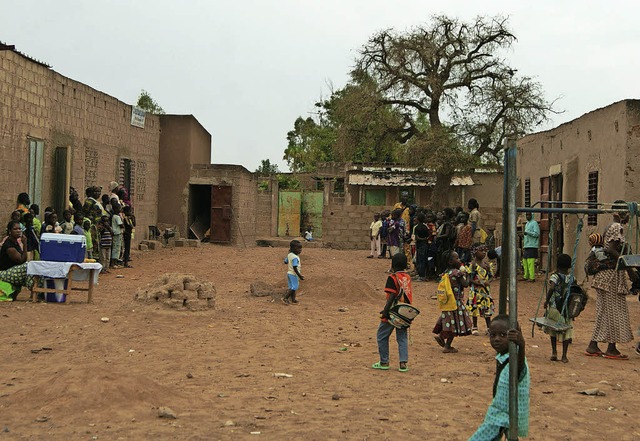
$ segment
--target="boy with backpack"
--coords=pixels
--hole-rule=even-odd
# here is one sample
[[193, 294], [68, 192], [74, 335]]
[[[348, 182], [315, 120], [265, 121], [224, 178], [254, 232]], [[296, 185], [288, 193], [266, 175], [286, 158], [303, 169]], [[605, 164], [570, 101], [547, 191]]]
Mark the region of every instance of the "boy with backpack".
[[403, 253], [399, 252], [392, 257], [392, 273], [387, 277], [387, 281], [385, 287], [386, 303], [383, 309], [380, 313], [380, 322], [377, 333], [377, 341], [380, 360], [372, 365], [372, 369], [385, 370], [389, 370], [389, 339], [392, 333], [395, 329], [399, 353], [399, 372], [408, 372], [408, 327], [400, 328], [395, 327], [389, 322], [391, 309], [398, 301], [409, 304], [412, 304], [412, 295], [411, 276], [406, 272], [407, 262], [406, 256]]

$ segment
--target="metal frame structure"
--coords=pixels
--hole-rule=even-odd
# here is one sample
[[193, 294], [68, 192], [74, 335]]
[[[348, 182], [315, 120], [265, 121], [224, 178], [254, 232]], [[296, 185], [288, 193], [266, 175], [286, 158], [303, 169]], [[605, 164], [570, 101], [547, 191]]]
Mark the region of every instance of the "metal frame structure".
[[[503, 215], [502, 250], [499, 304], [499, 314], [506, 314], [508, 305], [509, 325], [514, 329], [517, 325], [517, 291], [516, 284], [517, 262], [517, 213], [526, 213], [574, 214], [579, 215], [614, 213], [620, 211], [619, 209], [607, 208], [565, 208], [564, 205], [580, 205], [604, 207], [615, 205], [606, 203], [554, 201], [538, 201], [531, 207], [517, 207], [516, 199], [518, 183], [516, 164], [517, 152], [515, 140], [507, 139], [504, 151]], [[518, 355], [518, 349], [514, 342], [509, 342], [509, 429], [507, 435], [508, 441], [518, 441], [518, 436]], [[546, 207], [536, 207], [540, 204], [549, 205]], [[636, 212], [636, 216], [640, 213]]]

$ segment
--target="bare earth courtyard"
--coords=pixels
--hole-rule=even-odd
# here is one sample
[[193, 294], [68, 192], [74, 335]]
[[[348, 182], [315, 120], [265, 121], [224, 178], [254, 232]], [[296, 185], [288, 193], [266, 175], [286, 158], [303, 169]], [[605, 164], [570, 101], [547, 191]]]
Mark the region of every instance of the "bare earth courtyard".
[[[437, 314], [435, 301], [430, 299], [436, 283], [414, 283], [414, 301], [422, 311], [411, 330], [409, 372], [371, 370], [370, 365], [377, 360], [376, 332], [389, 260], [366, 259], [367, 252], [306, 248], [301, 255], [303, 276], [298, 306], [286, 306], [267, 297], [250, 297], [249, 284], [259, 280], [285, 287], [285, 248], [236, 248], [204, 244], [199, 248], [177, 248], [134, 254], [133, 268], [102, 276], [91, 305], [84, 294], [74, 295], [67, 304], [30, 303], [25, 292], [13, 303], [0, 303], [0, 318], [4, 355], [0, 364], [0, 439], [111, 440], [173, 439], [180, 440], [250, 439], [363, 440], [407, 439], [424, 440], [466, 440], [482, 420], [491, 396], [495, 355], [485, 336], [455, 339], [459, 354], [442, 354], [431, 333]], [[623, 361], [588, 358], [582, 354], [591, 336], [596, 294], [576, 323], [576, 333], [567, 364], [549, 362], [549, 338], [537, 328], [533, 339], [528, 318], [533, 316], [543, 283], [518, 284], [520, 320], [523, 324], [532, 379], [530, 440], [640, 440], [640, 358], [633, 353], [633, 342], [619, 347], [631, 360]], [[216, 309], [194, 312], [133, 301], [135, 292], [168, 272], [191, 274], [216, 286]], [[640, 324], [640, 303], [631, 295], [628, 299], [633, 326]], [[159, 418], [159, 407], [170, 407], [178, 418]], [[584, 396], [577, 392], [597, 387], [605, 396]], [[397, 368], [397, 347], [392, 336], [391, 364]], [[493, 282], [496, 299], [498, 282]]]

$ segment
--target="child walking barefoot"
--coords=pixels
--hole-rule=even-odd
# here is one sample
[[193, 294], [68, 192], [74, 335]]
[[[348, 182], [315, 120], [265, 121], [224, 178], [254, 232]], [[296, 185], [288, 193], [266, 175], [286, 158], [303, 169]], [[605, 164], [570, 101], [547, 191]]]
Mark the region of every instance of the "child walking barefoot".
[[[547, 311], [546, 317], [560, 324], [570, 325], [571, 320], [566, 316], [566, 308], [564, 308], [568, 279], [568, 273], [571, 267], [572, 257], [566, 254], [560, 254], [557, 259], [557, 271], [550, 276], [549, 281], [549, 285], [544, 306]], [[550, 335], [552, 354], [550, 358], [551, 361], [558, 361], [556, 344], [559, 340], [562, 344], [562, 356], [561, 360], [564, 364], [568, 362], [567, 353], [569, 345], [572, 341], [573, 329], [571, 328], [563, 332], [555, 331], [545, 327], [544, 332]]]
[[299, 280], [304, 280], [304, 277], [300, 273], [301, 265], [299, 255], [302, 250], [302, 245], [300, 241], [296, 240], [292, 240], [290, 243], [289, 253], [283, 262], [288, 265], [287, 277], [288, 281], [288, 292], [282, 300], [288, 306], [290, 303], [297, 304], [296, 293], [299, 287]]
[[464, 301], [464, 288], [469, 285], [468, 277], [465, 269], [455, 251], [451, 251], [444, 257], [447, 264], [447, 269], [443, 275], [449, 277], [452, 293], [456, 305], [450, 308], [439, 305], [441, 310], [440, 315], [433, 330], [436, 342], [442, 347], [444, 353], [454, 353], [458, 352], [456, 348], [452, 347], [452, 342], [456, 336], [465, 336], [471, 334], [472, 322]]
[[472, 335], [478, 335], [478, 317], [484, 317], [488, 331], [491, 316], [494, 314], [495, 310], [494, 302], [490, 294], [489, 284], [493, 276], [493, 272], [489, 263], [485, 259], [487, 252], [487, 248], [483, 243], [472, 246], [471, 253], [473, 259], [469, 266], [470, 272], [470, 296], [467, 302], [467, 306], [473, 321]]
[[412, 302], [412, 295], [411, 276], [406, 272], [407, 262], [406, 254], [398, 253], [392, 257], [392, 273], [387, 277], [387, 281], [385, 286], [386, 302], [384, 309], [380, 313], [381, 320], [377, 332], [377, 339], [380, 361], [373, 364], [372, 369], [389, 370], [389, 339], [391, 334], [395, 328], [399, 354], [399, 371], [404, 372], [408, 371], [407, 363], [408, 361], [408, 328], [396, 328], [388, 323], [389, 311], [395, 302], [400, 301], [411, 304]]

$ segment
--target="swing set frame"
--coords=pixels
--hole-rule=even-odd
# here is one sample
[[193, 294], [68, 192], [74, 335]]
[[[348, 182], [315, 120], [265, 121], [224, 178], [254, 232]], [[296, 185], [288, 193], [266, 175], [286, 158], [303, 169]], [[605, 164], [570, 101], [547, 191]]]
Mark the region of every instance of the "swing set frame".
[[[501, 269], [499, 303], [499, 314], [506, 314], [508, 305], [510, 328], [517, 328], [517, 295], [516, 280], [518, 255], [517, 250], [517, 213], [578, 214], [578, 227], [573, 255], [570, 279], [573, 279], [577, 249], [585, 215], [613, 213], [620, 212], [620, 209], [606, 208], [615, 204], [573, 202], [567, 201], [538, 201], [531, 207], [517, 207], [517, 192], [518, 182], [516, 166], [517, 151], [515, 139], [510, 138], [505, 141], [504, 156], [504, 162], [502, 235], [503, 251], [501, 261]], [[506, 435], [508, 441], [518, 441], [518, 349], [515, 343], [509, 341], [509, 428]], [[631, 216], [630, 223], [635, 218], [635, 234], [636, 250], [638, 250], [639, 235], [640, 227], [638, 203], [632, 202], [627, 204]], [[633, 266], [640, 267], [640, 256], [633, 256], [628, 262], [627, 267]], [[548, 284], [550, 261], [547, 267], [543, 294], [545, 295]], [[568, 205], [581, 206], [587, 205], [587, 208], [564, 207]], [[553, 253], [549, 250], [548, 261]], [[631, 228], [627, 228], [627, 240], [629, 233]], [[568, 290], [572, 283], [567, 283]], [[632, 265], [635, 261], [639, 265]]]

